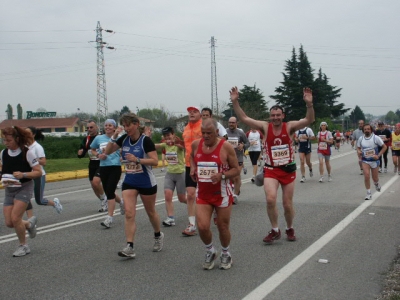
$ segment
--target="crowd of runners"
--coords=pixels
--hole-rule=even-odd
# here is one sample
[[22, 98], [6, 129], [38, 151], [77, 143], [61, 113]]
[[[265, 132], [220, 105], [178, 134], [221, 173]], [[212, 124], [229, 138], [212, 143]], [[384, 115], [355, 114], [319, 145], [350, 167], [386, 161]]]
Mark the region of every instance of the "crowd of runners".
[[[230, 250], [230, 219], [233, 206], [239, 204], [241, 192], [241, 173], [247, 173], [243, 160], [249, 156], [252, 167], [251, 183], [256, 183], [256, 178], [260, 176], [266, 197], [267, 214], [270, 228], [263, 240], [268, 245], [281, 238], [281, 231], [278, 226], [278, 188], [282, 188], [282, 201], [286, 225], [285, 232], [287, 241], [295, 241], [293, 198], [297, 168], [295, 157], [297, 151], [300, 162], [300, 183], [305, 184], [309, 177], [315, 176], [311, 161], [312, 145], [316, 145], [319, 164], [319, 183], [332, 182], [330, 159], [333, 146], [338, 152], [344, 143], [350, 143], [356, 151], [360, 174], [364, 176], [366, 192], [365, 200], [371, 200], [371, 177], [376, 190], [380, 192], [379, 172], [388, 173], [388, 151], [391, 147], [393, 173], [400, 175], [399, 163], [400, 149], [400, 122], [391, 132], [383, 122], [378, 122], [377, 128], [360, 120], [356, 130], [346, 132], [330, 131], [327, 122], [321, 122], [317, 134], [309, 126], [315, 121], [312, 92], [309, 88], [304, 88], [303, 95], [306, 113], [303, 119], [285, 122], [285, 109], [278, 105], [271, 106], [269, 121], [251, 119], [240, 106], [238, 89], [234, 86], [230, 91], [230, 98], [236, 117], [229, 118], [228, 127], [224, 127], [212, 117], [212, 109], [188, 106], [188, 122], [180, 139], [172, 127], [162, 128], [162, 142], [155, 144], [151, 137], [151, 128], [141, 125], [138, 117], [131, 113], [123, 114], [118, 123], [111, 118], [104, 122], [104, 134], [99, 134], [99, 128], [94, 120], [87, 121], [87, 134], [77, 152], [79, 158], [89, 157], [88, 173], [90, 183], [99, 205], [98, 211], [107, 213], [100, 225], [106, 229], [112, 229], [117, 202], [124, 218], [125, 244], [118, 252], [119, 257], [135, 258], [136, 206], [140, 197], [154, 232], [154, 252], [162, 251], [164, 243], [164, 234], [161, 230], [162, 226], [167, 227], [176, 226], [173, 199], [175, 189], [179, 202], [186, 205], [188, 222], [182, 230], [182, 235], [189, 237], [199, 235], [206, 252], [202, 268], [212, 270], [218, 257], [220, 269], [230, 269], [233, 262]], [[44, 137], [37, 128], [21, 128], [16, 126], [3, 129], [1, 135], [6, 148], [0, 153], [1, 181], [5, 189], [3, 211], [6, 227], [14, 228], [20, 244], [12, 256], [19, 257], [31, 253], [26, 238], [26, 230], [30, 238], [36, 237], [36, 220], [31, 202], [32, 195], [38, 205], [51, 206], [61, 215], [63, 207], [57, 197], [51, 200], [44, 197], [46, 155], [39, 143]], [[152, 168], [159, 165], [157, 150], [162, 152], [164, 177], [165, 218], [161, 218], [156, 209], [157, 181]], [[211, 228], [213, 222], [217, 226], [221, 250], [215, 246]], [[251, 129], [247, 133], [238, 127], [240, 121]], [[122, 193], [115, 193], [119, 187]]]

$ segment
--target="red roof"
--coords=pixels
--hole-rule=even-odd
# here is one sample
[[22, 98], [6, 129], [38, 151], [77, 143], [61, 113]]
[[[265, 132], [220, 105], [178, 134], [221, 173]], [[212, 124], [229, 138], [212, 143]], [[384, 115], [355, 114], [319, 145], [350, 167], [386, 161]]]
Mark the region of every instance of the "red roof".
[[72, 127], [76, 126], [80, 118], [74, 117], [72, 118], [53, 118], [31, 119], [22, 119], [20, 120], [16, 119], [8, 120], [3, 120], [0, 124], [0, 130], [7, 127], [16, 126], [25, 128], [29, 126], [35, 127], [39, 129], [46, 128], [63, 128]]

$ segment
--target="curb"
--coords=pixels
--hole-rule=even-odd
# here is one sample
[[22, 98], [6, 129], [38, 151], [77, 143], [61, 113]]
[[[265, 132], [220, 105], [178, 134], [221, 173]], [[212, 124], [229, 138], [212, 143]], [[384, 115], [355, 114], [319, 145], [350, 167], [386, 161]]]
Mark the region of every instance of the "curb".
[[[62, 172], [46, 173], [46, 182], [55, 182], [69, 180], [77, 179], [88, 178], [88, 169], [82, 169], [84, 170], [68, 171]], [[163, 162], [159, 161], [158, 166], [152, 168], [157, 168], [162, 167], [162, 163]], [[4, 187], [0, 185], [0, 189], [4, 189]], [[166, 167], [169, 164], [165, 163]], [[122, 167], [123, 172], [124, 171], [124, 167]]]

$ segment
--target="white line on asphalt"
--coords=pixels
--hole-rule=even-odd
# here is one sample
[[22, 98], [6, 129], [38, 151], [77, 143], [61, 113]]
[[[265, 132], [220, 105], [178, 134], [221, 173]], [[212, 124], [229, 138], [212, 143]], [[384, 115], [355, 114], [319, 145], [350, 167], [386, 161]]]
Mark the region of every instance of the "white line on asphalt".
[[[37, 228], [37, 234], [41, 234], [70, 227], [79, 225], [99, 220], [104, 219], [105, 215], [103, 214], [96, 214], [94, 215], [88, 216], [57, 223], [40, 227]], [[0, 236], [0, 245], [7, 242], [17, 240], [16, 234], [9, 234], [7, 235]], [[165, 203], [165, 199], [156, 200], [156, 205], [160, 205]], [[141, 210], [144, 208], [142, 204], [138, 204], [136, 210]], [[172, 200], [173, 202], [178, 201], [178, 199], [175, 195]], [[120, 215], [119, 209], [115, 211], [114, 215]]]
[[284, 281], [289, 277], [323, 247], [326, 245], [363, 212], [363, 211], [374, 203], [400, 176], [395, 175], [382, 187], [381, 192], [375, 192], [371, 201], [365, 201], [352, 212], [330, 230], [286, 265], [269, 278], [246, 296], [242, 299], [247, 300], [263, 299], [268, 295]]

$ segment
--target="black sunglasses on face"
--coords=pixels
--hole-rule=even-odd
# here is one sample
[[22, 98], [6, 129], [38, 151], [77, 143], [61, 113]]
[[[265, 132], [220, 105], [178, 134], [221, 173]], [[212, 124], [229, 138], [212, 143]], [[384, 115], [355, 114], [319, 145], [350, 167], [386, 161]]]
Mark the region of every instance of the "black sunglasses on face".
[[95, 127], [91, 126], [89, 127], [85, 128], [87, 129], [93, 129]]

